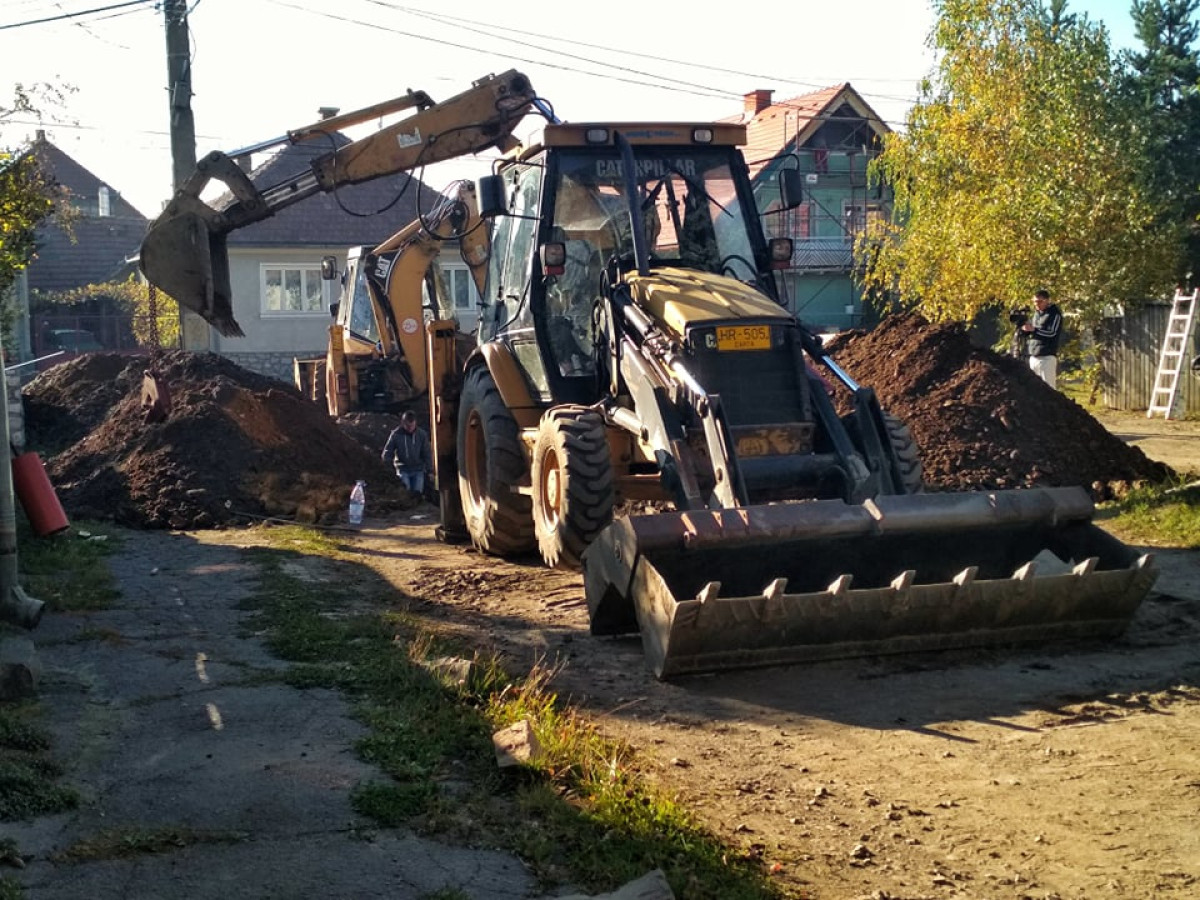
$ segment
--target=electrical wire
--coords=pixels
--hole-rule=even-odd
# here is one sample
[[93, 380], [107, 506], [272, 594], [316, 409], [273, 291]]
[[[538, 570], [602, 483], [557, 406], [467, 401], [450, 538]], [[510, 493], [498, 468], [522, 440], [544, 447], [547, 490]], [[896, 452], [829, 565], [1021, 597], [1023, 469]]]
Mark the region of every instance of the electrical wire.
[[[648, 87], [712, 99], [740, 100], [744, 94], [709, 86], [699, 85], [665, 76], [611, 64], [574, 55], [505, 37], [499, 39], [602, 67], [608, 71], [596, 71], [528, 56], [510, 56], [514, 61], [536, 65], [555, 70], [585, 75], [644, 88]], [[491, 52], [476, 44], [466, 44], [391, 27], [376, 20], [366, 21], [345, 15], [318, 10], [287, 0], [265, 0], [275, 5], [354, 25], [360, 25], [377, 32], [382, 31], [398, 34], [411, 39], [446, 47], [478, 53]], [[884, 95], [865, 93], [861, 96], [910, 102], [914, 98], [895, 98]], [[646, 84], [646, 77], [675, 84]], [[611, 70], [630, 72], [630, 78], [611, 74]], [[369, 3], [395, 8], [378, 0], [364, 0]], [[877, 119], [893, 127], [897, 123], [880, 118]], [[786, 102], [773, 105], [788, 107]], [[789, 83], [804, 84], [790, 79]], [[868, 122], [869, 117], [858, 117]], [[488, 36], [497, 37], [484, 32]]]
[[[608, 52], [619, 52], [622, 57], [634, 57], [696, 69], [707, 72], [788, 83], [819, 90], [829, 86], [829, 81], [817, 82], [732, 69], [649, 53], [643, 53], [623, 48], [619, 51], [604, 45], [521, 29], [512, 28], [492, 23], [485, 23], [399, 5], [381, 0], [365, 0], [363, 1], [443, 24], [459, 27], [489, 36], [496, 36], [495, 32], [516, 33], [528, 38], [536, 38]], [[835, 83], [847, 81], [915, 82], [920, 79], [915, 77], [911, 79], [897, 78], [842, 78]], [[882, 99], [910, 102], [911, 98], [874, 93], [870, 95]], [[518, 44], [545, 49], [544, 45], [511, 39]], [[639, 74], [637, 70], [615, 65], [615, 68]], [[600, 65], [610, 65], [600, 60], [585, 60]], [[490, 32], [473, 27], [483, 24]], [[653, 76], [675, 81], [664, 76]]]
[[158, 0], [126, 0], [126, 2], [69, 13], [64, 13], [60, 15], [38, 19], [33, 19], [15, 23], [0, 25], [0, 31], [58, 21], [71, 20], [86, 16], [133, 6], [144, 6], [151, 3], [156, 3]]

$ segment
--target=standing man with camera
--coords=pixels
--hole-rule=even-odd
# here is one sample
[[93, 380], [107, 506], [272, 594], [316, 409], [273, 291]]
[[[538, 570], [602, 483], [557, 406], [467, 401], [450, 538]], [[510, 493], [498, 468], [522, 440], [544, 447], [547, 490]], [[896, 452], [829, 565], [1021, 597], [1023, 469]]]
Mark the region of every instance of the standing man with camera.
[[1056, 388], [1057, 364], [1057, 354], [1062, 324], [1062, 316], [1058, 307], [1050, 301], [1050, 293], [1042, 288], [1035, 293], [1034, 300], [1036, 311], [1029, 321], [1021, 325], [1021, 331], [1028, 335], [1028, 351], [1031, 370], [1052, 388]]

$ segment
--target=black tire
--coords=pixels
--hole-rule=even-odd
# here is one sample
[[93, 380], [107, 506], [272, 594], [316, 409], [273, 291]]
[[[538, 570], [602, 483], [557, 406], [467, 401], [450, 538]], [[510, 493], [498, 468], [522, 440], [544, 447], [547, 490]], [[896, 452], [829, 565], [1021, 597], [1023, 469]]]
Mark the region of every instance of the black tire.
[[527, 470], [516, 421], [504, 403], [489, 371], [480, 365], [467, 373], [460, 398], [457, 443], [460, 496], [467, 531], [473, 544], [484, 552], [505, 557], [531, 553], [535, 547], [530, 497], [516, 492]]
[[900, 475], [902, 494], [919, 494], [923, 489], [923, 468], [916, 443], [907, 424], [885, 411], [883, 417], [890, 445], [892, 456]]
[[540, 422], [532, 460], [533, 518], [539, 551], [546, 566], [577, 570], [583, 552], [601, 530], [611, 522], [614, 503], [614, 479], [604, 420], [600, 414], [584, 407], [564, 406], [548, 411]]

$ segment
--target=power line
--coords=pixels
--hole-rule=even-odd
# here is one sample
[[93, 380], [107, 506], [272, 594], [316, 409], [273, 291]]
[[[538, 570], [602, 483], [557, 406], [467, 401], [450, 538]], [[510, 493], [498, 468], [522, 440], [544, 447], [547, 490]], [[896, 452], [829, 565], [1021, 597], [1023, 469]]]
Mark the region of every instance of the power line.
[[155, 2], [155, 0], [127, 0], [127, 2], [70, 13], [66, 13], [56, 16], [0, 25], [0, 30], [5, 30], [33, 25], [73, 19], [132, 6], [138, 6]]
[[[375, 21], [365, 21], [341, 15], [316, 10], [285, 0], [267, 0], [276, 5], [293, 9], [333, 20], [368, 28], [374, 32], [386, 31], [414, 39], [446, 47], [484, 54], [490, 51], [480, 47], [408, 32], [397, 28], [392, 28]], [[599, 77], [643, 87], [647, 86], [644, 81], [631, 78], [625, 78], [527, 57], [511, 56], [514, 61], [528, 63], [554, 69]], [[705, 97], [731, 96], [726, 92], [715, 92], [715, 89], [686, 90], [682, 88], [663, 88]], [[594, 63], [598, 65], [608, 65], [603, 63]]]
[[[381, 0], [364, 0], [370, 3], [446, 24], [455, 25], [476, 32], [472, 25], [484, 25], [493, 31], [479, 31], [489, 35], [496, 31], [520, 34], [526, 37], [544, 39], [609, 52], [617, 52], [613, 48], [602, 45], [490, 23], [485, 23], [399, 5]], [[787, 83], [820, 90], [830, 84], [726, 68], [622, 48], [619, 52], [624, 56], [630, 56], [722, 74]], [[837, 79], [837, 84], [844, 81], [915, 82], [920, 78], [855, 78], [844, 77]], [[911, 102], [911, 98], [873, 93], [869, 96], [902, 102]]]
[[[64, 129], [82, 131], [111, 133], [114, 129], [108, 124], [99, 126], [68, 122], [37, 120], [9, 119], [2, 123], [4, 127], [18, 125], [30, 126], [43, 129], [47, 128]], [[144, 129], [122, 129], [121, 134], [144, 135], [154, 137], [169, 137], [171, 133]], [[201, 139], [220, 143], [225, 138], [209, 135], [197, 135]]]
[[[577, 73], [642, 87], [648, 87], [713, 99], [741, 100], [742, 93], [692, 83], [577, 56], [556, 50], [547, 50], [551, 53], [606, 68], [611, 71], [596, 71], [531, 57], [511, 56], [514, 61], [523, 62], [561, 71]], [[488, 53], [486, 49], [477, 46], [410, 32], [382, 24], [378, 20], [365, 21], [346, 16], [313, 9], [287, 0], [267, 0], [276, 5], [322, 17], [368, 28], [373, 31], [387, 31], [417, 40], [453, 48], [479, 53]], [[530, 46], [545, 52], [547, 48], [469, 27], [443, 22], [455, 27], [499, 38], [521, 46]], [[862, 93], [862, 96], [908, 103], [914, 102], [914, 98]], [[678, 86], [667, 84], [646, 84], [646, 77], [673, 82]], [[365, 0], [391, 9], [405, 11], [404, 8], [374, 0]], [[610, 74], [613, 69], [641, 76], [637, 78]], [[721, 72], [728, 71], [694, 64], [682, 63]], [[801, 81], [779, 79], [794, 84], [806, 84]], [[891, 126], [897, 123], [880, 118]], [[622, 51], [622, 55], [638, 55]], [[616, 53], [612, 48], [601, 48]]]

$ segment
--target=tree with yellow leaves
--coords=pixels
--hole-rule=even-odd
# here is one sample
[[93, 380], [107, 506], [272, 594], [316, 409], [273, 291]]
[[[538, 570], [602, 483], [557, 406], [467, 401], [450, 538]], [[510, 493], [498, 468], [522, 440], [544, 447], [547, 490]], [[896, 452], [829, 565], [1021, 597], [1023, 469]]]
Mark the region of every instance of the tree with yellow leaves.
[[1169, 289], [1181, 248], [1182, 228], [1159, 217], [1139, 171], [1143, 163], [1136, 116], [1115, 86], [1115, 70], [1105, 30], [1082, 17], [1067, 15], [1062, 0], [1045, 8], [1035, 0], [936, 0], [938, 18], [930, 39], [939, 59], [908, 118], [906, 130], [890, 135], [872, 173], [894, 189], [896, 212], [858, 245], [865, 287], [875, 297], [917, 308], [931, 320], [969, 320], [985, 309], [1027, 305], [1035, 289], [1047, 288], [1062, 307], [1088, 324], [1097, 321], [1108, 303], [1143, 299]]

